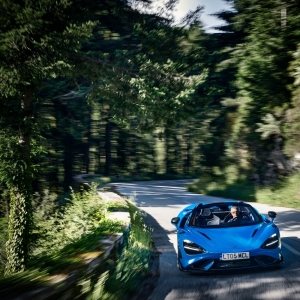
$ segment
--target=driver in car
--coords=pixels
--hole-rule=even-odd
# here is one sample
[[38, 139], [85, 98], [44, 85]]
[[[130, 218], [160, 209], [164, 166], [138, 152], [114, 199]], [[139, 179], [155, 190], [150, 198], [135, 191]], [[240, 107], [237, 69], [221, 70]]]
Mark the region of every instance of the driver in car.
[[232, 206], [231, 209], [230, 213], [225, 217], [224, 222], [232, 222], [237, 220], [240, 219], [250, 220], [249, 218], [245, 213], [241, 212], [237, 206]]
[[231, 222], [237, 220], [239, 217], [239, 212], [237, 206], [232, 206], [231, 209], [230, 213], [232, 217], [232, 218], [227, 221], [227, 222]]

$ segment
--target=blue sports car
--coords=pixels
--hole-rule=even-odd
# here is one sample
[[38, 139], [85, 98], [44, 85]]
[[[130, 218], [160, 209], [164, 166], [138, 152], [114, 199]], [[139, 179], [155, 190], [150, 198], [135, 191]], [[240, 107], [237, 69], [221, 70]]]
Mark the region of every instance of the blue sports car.
[[176, 226], [177, 230], [178, 252], [177, 258], [179, 270], [193, 273], [201, 272], [249, 268], [278, 266], [283, 263], [280, 234], [278, 227], [273, 223], [277, 213], [270, 211], [268, 213], [269, 219], [258, 212], [255, 208], [245, 202], [227, 201], [214, 203], [199, 203], [190, 205], [180, 212], [178, 217], [172, 218], [171, 223]]

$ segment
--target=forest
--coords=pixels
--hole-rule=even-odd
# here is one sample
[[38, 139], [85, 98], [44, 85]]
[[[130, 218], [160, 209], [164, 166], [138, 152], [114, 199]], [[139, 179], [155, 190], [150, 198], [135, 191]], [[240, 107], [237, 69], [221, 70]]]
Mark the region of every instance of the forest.
[[74, 177], [81, 174], [93, 174], [118, 180], [130, 179], [135, 180], [165, 178], [200, 177], [200, 185], [206, 182], [230, 180], [230, 185], [273, 186], [298, 174], [300, 153], [300, 6], [297, 0], [226, 0], [233, 9], [220, 12], [215, 15], [226, 23], [213, 33], [206, 33], [201, 20], [202, 6], [190, 12], [177, 24], [174, 17], [175, 0], [166, 1], [158, 8], [150, 10], [151, 0], [104, 0], [100, 1], [65, 0], [13, 1], [3, 0], [0, 4], [1, 15], [0, 44], [0, 180], [1, 230], [9, 233], [1, 236], [6, 245], [7, 274], [23, 270], [30, 258], [30, 243], [34, 226], [32, 198], [34, 194], [47, 191], [60, 201], [74, 184]]

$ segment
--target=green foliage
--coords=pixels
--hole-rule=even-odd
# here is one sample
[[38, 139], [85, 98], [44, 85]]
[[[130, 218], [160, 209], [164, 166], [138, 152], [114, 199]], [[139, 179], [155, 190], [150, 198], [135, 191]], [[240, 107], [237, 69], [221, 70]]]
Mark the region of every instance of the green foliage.
[[259, 128], [255, 131], [261, 133], [261, 137], [262, 139], [266, 139], [272, 136], [274, 136], [278, 137], [282, 135], [280, 127], [281, 127], [280, 124], [272, 114], [267, 114], [266, 116], [262, 118], [262, 121], [265, 123], [257, 123], [257, 124]]
[[0, 168], [0, 183], [10, 188], [14, 186], [15, 182], [21, 179], [24, 172], [26, 168], [26, 163], [22, 160], [21, 149], [18, 144], [18, 136], [13, 133], [13, 132], [6, 129], [2, 129], [0, 133], [0, 157], [1, 161]]
[[300, 209], [300, 189], [299, 191], [300, 174], [296, 173], [288, 177], [280, 177], [276, 185], [258, 187], [256, 190], [256, 201], [260, 203], [264, 203], [276, 206], [290, 207], [291, 208]]
[[246, 177], [237, 179], [229, 183], [227, 177], [228, 176], [218, 176], [204, 175], [198, 180], [188, 186], [188, 190], [193, 192], [232, 199], [245, 201], [249, 201], [268, 204], [275, 206], [280, 206], [300, 209], [300, 200], [299, 191], [300, 174], [296, 173], [288, 177], [282, 177], [275, 185], [267, 186], [258, 185]]
[[196, 181], [188, 185], [188, 190], [198, 193], [205, 194], [222, 197], [226, 197], [241, 200], [246, 200], [253, 201], [254, 197], [253, 191], [254, 187], [249, 181], [249, 187], [244, 183], [247, 182], [247, 170], [243, 169], [236, 165], [229, 165], [229, 164], [223, 168], [216, 166], [207, 169], [203, 171], [200, 178]]
[[[115, 220], [106, 219], [107, 212], [105, 202], [98, 196], [96, 188], [97, 184], [91, 184], [89, 188], [76, 193], [72, 190], [71, 197], [65, 207], [59, 209], [55, 196], [46, 191], [42, 194], [35, 195], [33, 208], [36, 225], [34, 232], [35, 242], [33, 250], [33, 254], [28, 265], [28, 270], [15, 275], [8, 275], [0, 280], [1, 294], [9, 295], [14, 293], [17, 286], [19, 291], [27, 291], [38, 287], [48, 285], [46, 275], [76, 268], [80, 268], [83, 264], [80, 254], [95, 251], [99, 251], [99, 239], [113, 233], [124, 232], [124, 224]], [[7, 286], [7, 282], [15, 282], [13, 286]], [[5, 224], [1, 228], [5, 230]], [[113, 208], [113, 203], [109, 205]]]
[[[114, 299], [122, 299], [131, 292], [138, 288], [141, 282], [149, 270], [149, 265], [153, 248], [150, 228], [146, 227], [143, 220], [144, 215], [131, 201], [127, 201], [128, 206], [131, 219], [130, 233], [129, 234], [126, 247], [123, 250], [119, 258], [112, 274], [108, 278], [105, 284], [105, 294], [103, 295], [103, 299], [110, 299], [111, 296]], [[114, 289], [117, 285], [119, 290]]]
[[49, 190], [46, 190], [42, 193], [40, 193], [36, 192], [33, 197], [33, 203], [34, 223], [37, 224], [43, 224], [49, 217], [50, 216], [54, 213], [57, 208], [57, 195], [53, 194], [50, 193]]
[[7, 233], [8, 225], [8, 219], [7, 217], [3, 217], [1, 218], [0, 219], [0, 274], [4, 274], [5, 266], [7, 262], [7, 258], [5, 249], [5, 245], [7, 241], [8, 237]]
[[[39, 93], [39, 101], [36, 106], [38, 122], [44, 125], [42, 134], [45, 138], [43, 144], [49, 152], [39, 157], [45, 172], [38, 180], [43, 189], [48, 188], [47, 184], [51, 184], [51, 190], [68, 189], [72, 182], [72, 176], [85, 172], [117, 176], [129, 176], [153, 173], [161, 173], [163, 168], [157, 163], [155, 149], [159, 138], [157, 134], [152, 135], [141, 133], [140, 130], [151, 131], [159, 124], [163, 126], [177, 123], [179, 119], [192, 115], [198, 102], [198, 95], [204, 94], [196, 91], [198, 85], [203, 85], [208, 70], [203, 62], [203, 56], [208, 55], [200, 41], [203, 37], [203, 31], [196, 25], [190, 30], [179, 27], [170, 27], [167, 19], [145, 15], [131, 9], [122, 2], [101, 1], [92, 20], [101, 20], [94, 29], [93, 35], [73, 57], [78, 63], [74, 67], [75, 78], [56, 77], [52, 80], [47, 80], [44, 87]], [[153, 43], [154, 40], [162, 43]], [[111, 167], [106, 169], [107, 164]]]
[[107, 271], [102, 274], [101, 274], [96, 283], [92, 286], [91, 286], [89, 281], [88, 283], [88, 287], [83, 288], [83, 292], [87, 292], [89, 293], [86, 299], [89, 300], [93, 300], [104, 299], [105, 288], [104, 287], [107, 280], [109, 276], [109, 271]]
[[[22, 148], [19, 142], [17, 133], [9, 128], [0, 129], [0, 157], [1, 161], [0, 168], [0, 183], [10, 189], [14, 187], [20, 181], [24, 178], [25, 174], [28, 169], [26, 162], [23, 157]], [[43, 153], [45, 153], [45, 149], [39, 144], [42, 139], [36, 132], [32, 132], [32, 140], [30, 152], [30, 158], [32, 159], [31, 172], [30, 176], [33, 178], [36, 176], [39, 166], [39, 165], [35, 163], [36, 158]]]
[[[95, 272], [81, 273], [82, 277], [78, 283], [80, 287], [80, 295], [86, 299], [124, 299], [124, 295], [129, 295], [137, 288], [148, 271], [152, 253], [152, 247], [151, 230], [145, 226], [143, 220], [144, 214], [137, 208], [132, 200], [127, 200], [126, 205], [127, 209], [130, 213], [131, 221], [130, 231], [124, 246], [119, 253], [115, 263], [111, 258], [107, 263], [108, 268], [105, 272], [102, 268], [100, 273]], [[39, 249], [40, 254], [34, 257], [29, 264], [30, 270], [18, 274], [9, 276], [0, 280], [0, 295], [14, 295], [16, 289], [23, 292], [30, 291], [34, 289], [47, 286], [49, 284], [47, 275], [60, 273], [69, 272], [73, 269], [80, 270], [82, 263], [80, 253], [87, 253], [99, 250], [99, 238], [110, 233], [122, 232], [124, 229], [123, 225], [107, 219], [102, 219], [94, 230], [89, 233], [83, 233], [79, 239], [77, 234], [73, 232], [73, 239], [68, 238], [69, 243], [63, 243], [64, 246], [53, 249], [49, 247], [43, 253]], [[83, 193], [74, 194], [70, 200], [77, 209], [70, 209], [71, 202], [66, 206], [64, 219], [76, 219], [78, 210], [84, 209], [88, 216], [86, 220], [88, 222], [91, 217], [90, 212], [94, 212], [95, 192], [92, 188], [90, 191], [82, 191]], [[39, 218], [51, 219], [51, 215], [53, 198], [46, 191], [44, 196], [40, 195], [36, 195], [36, 213]], [[80, 208], [80, 205], [75, 201], [83, 201], [83, 206], [89, 205], [89, 208]], [[53, 236], [60, 233], [53, 227]], [[40, 230], [42, 229], [43, 223], [40, 219]], [[103, 203], [98, 199], [98, 204]], [[60, 222], [59, 226], [64, 222]], [[114, 288], [118, 285], [118, 289]]]
[[25, 195], [25, 197], [17, 191], [12, 191], [11, 194], [10, 211], [8, 227], [8, 240], [6, 244], [6, 249], [7, 261], [5, 271], [6, 274], [11, 274], [18, 270], [19, 271], [25, 270], [25, 265], [28, 261], [29, 247], [31, 246], [29, 243], [29, 231], [30, 225], [27, 223], [30, 222], [30, 218], [26, 218], [26, 214], [27, 214], [32, 210], [28, 206], [28, 202]]
[[299, 134], [300, 130], [300, 108], [299, 110], [300, 104], [300, 46], [298, 46], [297, 50], [294, 52], [293, 59], [290, 66], [290, 72], [294, 79], [294, 83], [291, 88], [292, 90], [292, 96], [291, 105], [287, 111], [286, 110], [284, 121], [285, 119], [284, 128], [284, 134], [286, 138], [285, 148], [285, 152], [290, 155], [293, 156], [299, 152], [300, 146], [299, 147], [300, 138]]
[[[220, 101], [224, 108], [218, 107], [220, 118], [213, 121], [218, 121], [220, 130], [211, 132], [211, 136], [206, 136], [208, 151], [204, 151], [204, 160], [208, 161], [212, 152], [217, 162], [211, 162], [208, 166], [217, 165], [223, 169], [227, 165], [234, 163], [240, 166], [240, 176], [242, 176], [245, 168], [249, 174], [259, 174], [262, 183], [273, 170], [273, 183], [282, 173], [289, 174], [293, 171], [291, 167], [285, 167], [284, 171], [278, 169], [270, 170], [271, 166], [278, 165], [278, 156], [287, 161], [288, 159], [282, 152], [282, 147], [292, 160], [298, 152], [298, 99], [297, 70], [298, 62], [297, 49], [299, 30], [299, 9], [294, 1], [273, 1], [263, 2], [255, 0], [236, 0], [230, 1], [235, 11], [221, 12], [217, 15], [228, 23], [220, 28], [224, 32], [212, 35], [211, 46], [214, 51], [212, 69], [217, 71], [207, 78], [207, 83], [213, 79], [214, 88], [212, 92], [215, 102]], [[210, 150], [218, 149], [217, 153]], [[212, 144], [208, 143], [212, 140]]]
[[[101, 222], [105, 222], [105, 218], [107, 211], [105, 202], [97, 195], [97, 184], [92, 184], [88, 189], [84, 189], [79, 192], [74, 192], [72, 189], [71, 196], [64, 207], [58, 207], [54, 212], [52, 211], [53, 207], [48, 203], [40, 205], [40, 209], [36, 213], [37, 218], [42, 216], [36, 226], [36, 234], [38, 238], [36, 242], [37, 246], [33, 253], [35, 255], [51, 255], [51, 253], [55, 253], [64, 248], [65, 246], [78, 240], [84, 235], [88, 235], [95, 231], [99, 227], [101, 227]], [[49, 205], [51, 214], [48, 212], [45, 213], [41, 206]], [[47, 202], [47, 197], [43, 199]]]
[[36, 84], [40, 84], [40, 81], [50, 75], [54, 76], [63, 71], [69, 70], [72, 68], [68, 60], [69, 51], [79, 49], [82, 41], [91, 35], [91, 31], [95, 24], [86, 19], [84, 9], [79, 15], [78, 6], [73, 6], [72, 1], [58, 1], [54, 3], [51, 1], [44, 1], [42, 6], [39, 2], [32, 3], [24, 2], [23, 5], [15, 1], [1, 1], [1, 8], [2, 13], [0, 21], [2, 25], [0, 35], [2, 42], [0, 50], [1, 63], [0, 66], [0, 96], [5, 97], [19, 95], [21, 88], [27, 85]]
[[27, 292], [47, 286], [47, 282], [44, 277], [47, 276], [47, 273], [36, 269], [32, 270], [27, 270], [23, 272], [19, 272], [9, 276], [10, 277], [2, 278], [1, 276], [0, 283], [0, 296], [4, 298], [9, 296], [16, 297], [21, 293], [25, 294]]
[[120, 202], [114, 201], [116, 202], [108, 202], [107, 205], [107, 210], [108, 212], [119, 211], [128, 211], [128, 205], [124, 202]]
[[[7, 263], [6, 270], [7, 274], [24, 270], [28, 262], [31, 244], [32, 214], [31, 201], [33, 174], [32, 170], [34, 158], [30, 155], [39, 148], [33, 148], [32, 136], [33, 130], [33, 105], [35, 98], [34, 92], [45, 78], [58, 75], [72, 70], [69, 58], [70, 51], [75, 51], [79, 49], [82, 41], [90, 36], [95, 23], [90, 21], [87, 17], [86, 10], [78, 10], [78, 6], [73, 6], [71, 1], [47, 1], [30, 3], [26, 1], [22, 2], [5, 0], [0, 3], [1, 16], [0, 21], [2, 25], [0, 31], [1, 44], [0, 51], [0, 95], [5, 107], [15, 109], [6, 109], [2, 116], [7, 123], [8, 132], [15, 131], [15, 135], [9, 139], [9, 148], [0, 172], [0, 178], [7, 186], [11, 194], [7, 249]], [[16, 120], [12, 124], [6, 121], [12, 120], [16, 116]], [[11, 168], [7, 167], [12, 159]], [[6, 153], [1, 152], [2, 158]]]
[[224, 176], [213, 177], [206, 175], [202, 177], [194, 183], [188, 186], [188, 190], [192, 192], [230, 199], [245, 201], [256, 201], [256, 197], [255, 190], [256, 188], [253, 183], [248, 181], [245, 179], [240, 179], [235, 181], [231, 183], [228, 183]]

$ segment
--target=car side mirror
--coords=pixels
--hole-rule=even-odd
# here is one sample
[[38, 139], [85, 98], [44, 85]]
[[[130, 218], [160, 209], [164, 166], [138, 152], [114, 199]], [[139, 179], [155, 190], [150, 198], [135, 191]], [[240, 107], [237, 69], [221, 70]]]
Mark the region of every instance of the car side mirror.
[[274, 222], [274, 218], [275, 219], [277, 215], [276, 212], [272, 211], [270, 211], [269, 210], [268, 215], [271, 219], [271, 222]]
[[277, 215], [276, 212], [272, 211], [270, 211], [269, 210], [268, 215], [270, 218], [275, 219]]
[[171, 223], [174, 225], [177, 225], [180, 220], [180, 218], [179, 217], [175, 217], [171, 219]]

